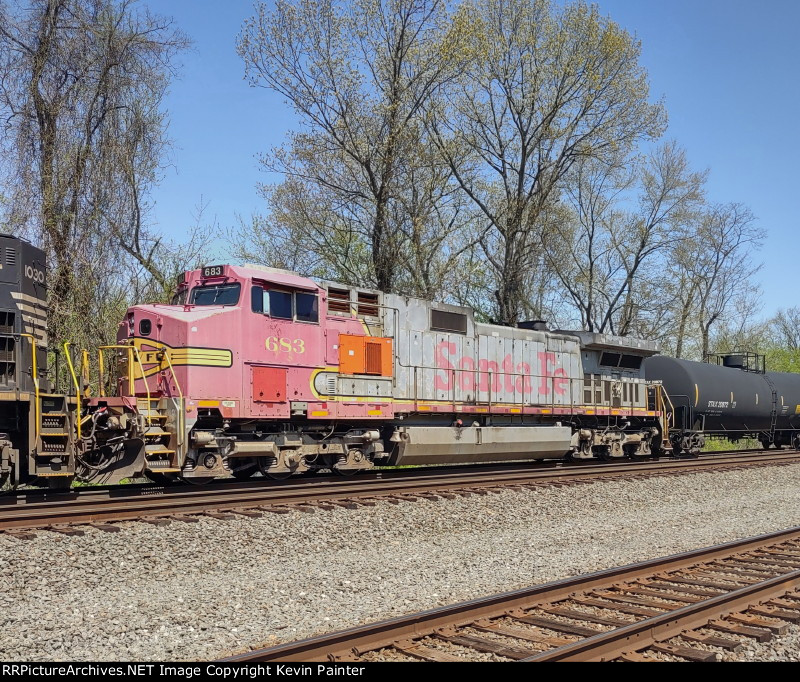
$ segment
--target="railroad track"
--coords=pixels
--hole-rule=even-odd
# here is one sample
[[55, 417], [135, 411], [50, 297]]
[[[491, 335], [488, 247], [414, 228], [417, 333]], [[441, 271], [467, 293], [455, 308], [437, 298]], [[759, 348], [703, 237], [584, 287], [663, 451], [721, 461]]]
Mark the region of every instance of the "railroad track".
[[265, 485], [263, 480], [191, 486], [161, 487], [153, 485], [74, 488], [70, 491], [26, 490], [0, 496], [0, 531], [22, 539], [33, 537], [32, 531], [43, 529], [68, 534], [82, 534], [81, 524], [112, 532], [120, 529], [113, 522], [133, 520], [164, 524], [174, 521], [196, 521], [199, 515], [228, 519], [233, 514], [255, 516], [265, 513], [312, 512], [318, 509], [354, 508], [374, 505], [378, 499], [394, 502], [444, 498], [460, 495], [485, 494], [501, 489], [589, 483], [612, 478], [632, 478], [675, 475], [709, 470], [722, 471], [757, 466], [800, 464], [800, 452], [753, 452], [717, 453], [696, 459], [609, 462], [600, 464], [581, 463], [565, 465], [555, 463], [389, 470], [371, 472], [352, 479], [334, 478], [306, 478]]
[[232, 656], [225, 661], [244, 662], [420, 660], [443, 662], [486, 659], [517, 661], [642, 661], [668, 658], [696, 661], [717, 661], [725, 651], [737, 651], [745, 640], [765, 641], [787, 630], [789, 623], [800, 623], [800, 526], [788, 530], [661, 558], [444, 607], [314, 638]]

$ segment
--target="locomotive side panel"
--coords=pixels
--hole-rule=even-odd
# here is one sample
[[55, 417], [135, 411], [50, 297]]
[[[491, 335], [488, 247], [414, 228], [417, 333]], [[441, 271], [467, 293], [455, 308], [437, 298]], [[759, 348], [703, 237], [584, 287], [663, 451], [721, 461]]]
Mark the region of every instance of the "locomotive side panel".
[[[577, 402], [583, 374], [577, 340], [572, 336], [475, 323], [469, 309], [387, 295], [386, 328], [395, 330], [397, 361], [395, 375], [395, 396], [397, 400], [414, 403], [429, 403], [425, 407], [433, 407], [437, 404], [462, 407], [485, 406], [508, 411], [534, 406], [569, 407]], [[449, 323], [454, 329], [446, 332], [440, 327]]]

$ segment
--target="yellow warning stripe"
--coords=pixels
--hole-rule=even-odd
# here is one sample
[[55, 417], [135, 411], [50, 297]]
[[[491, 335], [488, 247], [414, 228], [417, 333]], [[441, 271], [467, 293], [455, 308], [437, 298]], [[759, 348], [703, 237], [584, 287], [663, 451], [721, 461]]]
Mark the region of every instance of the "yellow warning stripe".
[[[232, 367], [232, 352], [227, 349], [222, 349], [191, 347], [180, 347], [174, 348], [165, 343], [146, 338], [134, 337], [133, 344], [139, 351], [145, 368], [144, 376], [148, 377], [170, 368], [165, 358], [159, 362], [157, 355], [164, 351], [168, 356], [172, 366]], [[137, 362], [134, 368], [134, 379], [142, 379], [142, 374]]]

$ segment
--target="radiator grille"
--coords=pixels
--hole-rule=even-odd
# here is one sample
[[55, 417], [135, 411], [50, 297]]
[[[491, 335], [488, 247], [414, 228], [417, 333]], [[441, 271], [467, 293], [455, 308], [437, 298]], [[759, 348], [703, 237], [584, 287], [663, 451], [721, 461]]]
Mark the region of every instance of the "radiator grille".
[[365, 373], [370, 374], [381, 374], [382, 366], [382, 343], [368, 342], [367, 341], [365, 351]]
[[342, 313], [351, 314], [350, 293], [348, 289], [338, 289], [329, 287], [328, 292], [328, 311], [331, 313]]

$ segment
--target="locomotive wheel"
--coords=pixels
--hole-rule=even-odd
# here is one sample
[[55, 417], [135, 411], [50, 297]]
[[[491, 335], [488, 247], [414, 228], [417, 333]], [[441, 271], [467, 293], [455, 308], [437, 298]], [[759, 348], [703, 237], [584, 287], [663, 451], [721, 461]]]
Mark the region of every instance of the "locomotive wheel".
[[181, 480], [185, 483], [191, 485], [199, 486], [203, 486], [208, 484], [215, 480], [215, 477], [211, 476], [207, 477], [187, 477], [181, 476]]
[[246, 480], [250, 478], [255, 472], [255, 467], [250, 468], [248, 467], [244, 467], [239, 469], [231, 471], [233, 477], [238, 480]]
[[177, 485], [181, 480], [171, 474], [162, 473], [153, 471], [147, 470], [144, 475], [156, 484], [164, 486], [172, 486]]
[[333, 471], [337, 474], [344, 477], [349, 477], [353, 476], [359, 472], [359, 469], [340, 469], [334, 466]]
[[[333, 460], [331, 469], [338, 475], [346, 477], [351, 477], [363, 469], [359, 467], [352, 467], [352, 464], [358, 464], [363, 463], [370, 465], [367, 459], [360, 450], [353, 449], [348, 452], [346, 457], [342, 455], [337, 455]], [[338, 464], [350, 464], [350, 467], [339, 468]], [[362, 468], [369, 468], [368, 465]]]
[[593, 448], [594, 456], [597, 460], [602, 461], [608, 461], [611, 457], [609, 449], [607, 446], [596, 446]]
[[258, 457], [257, 462], [258, 468], [264, 477], [274, 480], [285, 480], [292, 476], [293, 472], [289, 470], [282, 469], [277, 471], [272, 468], [275, 463], [275, 457]]

